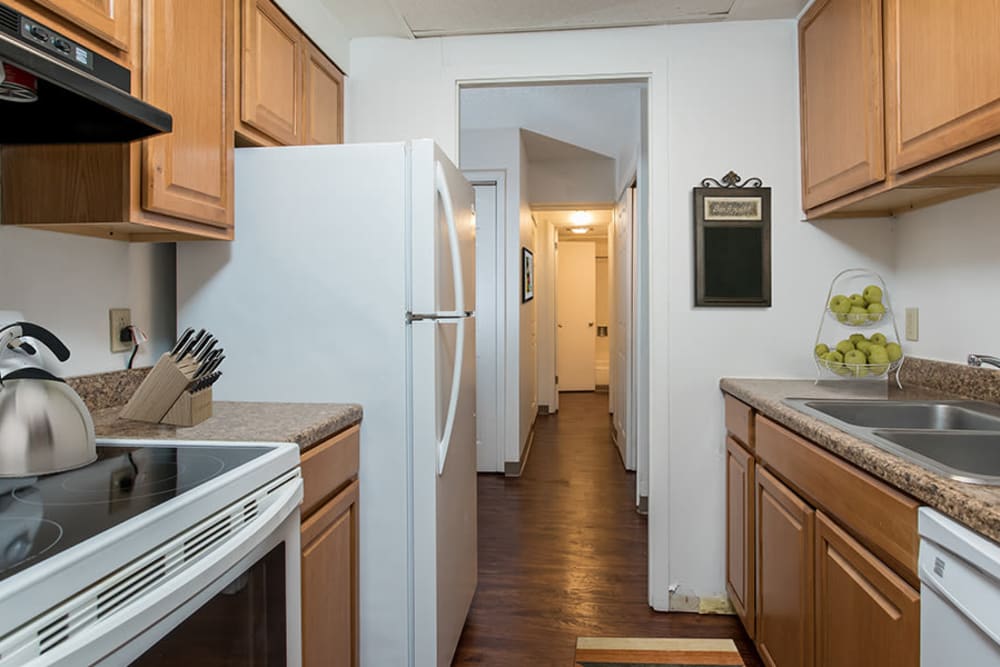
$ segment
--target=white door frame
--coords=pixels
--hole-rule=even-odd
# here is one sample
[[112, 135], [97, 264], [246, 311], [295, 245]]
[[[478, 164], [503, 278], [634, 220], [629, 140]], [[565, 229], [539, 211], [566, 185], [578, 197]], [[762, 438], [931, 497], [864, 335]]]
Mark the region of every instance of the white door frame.
[[[506, 348], [502, 340], [506, 331], [505, 319], [506, 287], [506, 259], [505, 255], [506, 239], [506, 170], [477, 170], [467, 169], [461, 171], [472, 185], [495, 185], [497, 191], [496, 214], [497, 224], [494, 229], [494, 266], [496, 279], [494, 286], [495, 311], [493, 317], [496, 324], [497, 341], [494, 347], [496, 356], [496, 366], [494, 370], [496, 403], [494, 407], [496, 416], [496, 429], [492, 447], [495, 457], [494, 472], [504, 473], [505, 468], [506, 416], [505, 402], [507, 377]], [[477, 224], [477, 234], [481, 233]]]
[[[641, 244], [636, 255], [639, 270], [633, 285], [635, 309], [638, 321], [644, 329], [639, 333], [632, 363], [641, 370], [632, 401], [638, 426], [636, 435], [644, 440], [638, 443], [637, 472], [637, 503], [644, 486], [648, 485], [649, 527], [647, 534], [648, 602], [656, 609], [666, 609], [667, 573], [659, 577], [651, 563], [665, 561], [669, 531], [669, 515], [656, 516], [657, 510], [665, 501], [654, 502], [654, 494], [666, 499], [668, 491], [665, 485], [656, 489], [650, 474], [649, 434], [652, 417], [649, 407], [650, 381], [648, 369], [650, 365], [651, 304], [650, 285], [653, 270], [649, 260], [651, 237], [650, 221], [653, 217], [649, 156], [654, 132], [663, 132], [666, 124], [654, 123], [649, 115], [655, 74], [660, 87], [666, 79], [665, 71], [652, 71], [584, 73], [580, 72], [549, 76], [534, 76], [530, 75], [488, 78], [477, 76], [463, 76], [459, 70], [453, 73], [453, 101], [455, 144], [457, 154], [461, 154], [460, 91], [462, 87], [589, 83], [596, 84], [626, 80], [645, 83], [648, 91], [640, 97], [642, 124], [640, 153], [647, 157], [638, 177], [641, 201], [636, 203], [636, 209], [643, 211], [636, 219], [634, 234]], [[656, 459], [666, 462], [667, 450], [665, 440]], [[667, 427], [670, 418], [661, 414], [657, 419]], [[659, 347], [666, 347], [668, 340], [658, 342]], [[663, 428], [664, 437], [669, 429]], [[665, 470], [661, 476], [666, 479]]]

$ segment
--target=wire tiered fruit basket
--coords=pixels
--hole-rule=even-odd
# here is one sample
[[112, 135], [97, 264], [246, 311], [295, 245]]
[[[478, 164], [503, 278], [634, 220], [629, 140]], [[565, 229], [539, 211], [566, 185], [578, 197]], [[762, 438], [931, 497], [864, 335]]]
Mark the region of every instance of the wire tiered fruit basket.
[[870, 270], [857, 268], [841, 271], [831, 282], [816, 338], [813, 355], [817, 368], [817, 381], [824, 379], [877, 380], [895, 376], [897, 385], [902, 389], [898, 372], [904, 360], [889, 292], [880, 274]]

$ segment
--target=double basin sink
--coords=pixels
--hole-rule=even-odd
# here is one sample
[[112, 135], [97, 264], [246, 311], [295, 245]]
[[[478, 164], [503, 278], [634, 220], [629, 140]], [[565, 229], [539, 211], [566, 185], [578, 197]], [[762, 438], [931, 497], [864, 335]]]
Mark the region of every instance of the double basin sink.
[[783, 402], [798, 410], [883, 449], [947, 477], [964, 482], [1000, 486], [1000, 405], [979, 401], [917, 401], [810, 399], [790, 398]]

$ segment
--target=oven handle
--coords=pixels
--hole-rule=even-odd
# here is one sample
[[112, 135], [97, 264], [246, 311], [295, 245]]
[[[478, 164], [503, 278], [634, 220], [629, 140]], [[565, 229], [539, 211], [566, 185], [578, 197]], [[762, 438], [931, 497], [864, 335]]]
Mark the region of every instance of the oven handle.
[[[300, 552], [297, 526], [279, 539], [274, 539], [283, 523], [294, 513], [297, 521], [297, 509], [302, 499], [303, 485], [296, 469], [296, 478], [271, 492], [273, 501], [262, 513], [252, 530], [242, 531], [222, 548], [217, 548], [190, 567], [174, 573], [170, 578], [150, 588], [148, 594], [139, 596], [104, 619], [87, 627], [45, 654], [47, 664], [71, 667], [82, 664], [120, 665], [132, 662], [229, 584], [232, 579], [225, 576], [243, 562], [249, 567], [279, 543], [285, 542], [288, 550], [296, 554]], [[93, 609], [96, 614], [97, 598], [91, 592]], [[298, 589], [301, 582], [285, 582]], [[291, 569], [298, 579], [298, 567]]]

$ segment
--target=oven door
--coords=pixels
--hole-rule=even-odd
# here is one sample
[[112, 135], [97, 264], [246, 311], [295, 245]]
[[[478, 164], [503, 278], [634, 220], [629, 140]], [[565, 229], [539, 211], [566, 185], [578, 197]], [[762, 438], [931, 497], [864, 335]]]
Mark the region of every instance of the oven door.
[[[302, 497], [302, 482], [296, 470], [294, 480], [267, 494], [267, 504], [245, 529], [220, 539], [197, 560], [195, 565], [174, 577], [154, 577], [146, 587], [137, 586], [116, 612], [45, 654], [46, 664], [73, 666], [91, 664], [112, 666], [205, 665], [278, 666], [301, 667], [300, 518], [298, 506]], [[216, 539], [202, 530], [197, 537], [186, 537], [184, 549], [199, 549], [199, 541]]]

